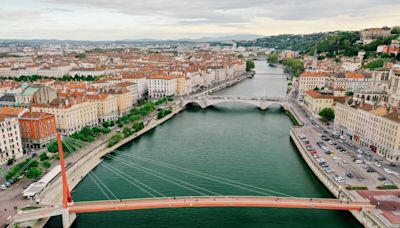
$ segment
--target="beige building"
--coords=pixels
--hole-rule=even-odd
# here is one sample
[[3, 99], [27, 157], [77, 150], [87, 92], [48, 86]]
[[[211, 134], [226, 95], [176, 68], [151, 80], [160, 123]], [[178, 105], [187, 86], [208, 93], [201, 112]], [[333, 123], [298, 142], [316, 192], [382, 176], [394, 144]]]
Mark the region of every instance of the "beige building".
[[303, 72], [299, 77], [299, 85], [298, 83], [299, 89], [299, 93], [301, 96], [305, 94], [303, 92], [315, 89], [316, 87], [321, 88], [325, 87], [327, 83], [328, 77], [329, 76], [325, 73], [321, 72]]
[[325, 108], [333, 108], [334, 102], [334, 98], [333, 94], [328, 94], [330, 95], [325, 94], [321, 94], [321, 93], [317, 91], [310, 90], [305, 92], [304, 97], [304, 103], [307, 108], [312, 112], [318, 115], [320, 111]]
[[123, 88], [119, 90], [109, 91], [109, 93], [115, 96], [116, 96], [117, 101], [117, 105], [118, 115], [121, 116], [125, 115], [126, 114], [132, 109], [133, 105], [133, 98], [132, 91], [130, 91], [124, 88]]
[[358, 105], [350, 106], [345, 103], [337, 103], [335, 106], [335, 120], [334, 127], [336, 131], [362, 146], [369, 148], [369, 150], [391, 161], [400, 161], [400, 121], [397, 109], [382, 107], [375, 107], [369, 104], [359, 103]]
[[148, 78], [148, 89], [149, 97], [154, 98], [158, 98], [176, 95], [177, 91], [177, 78], [173, 76], [155, 76]]
[[89, 126], [96, 126], [98, 123], [98, 115], [97, 104], [94, 102], [90, 102], [84, 99], [79, 101], [75, 100], [71, 101], [67, 99], [65, 100], [59, 100], [49, 105], [36, 105], [32, 106], [32, 111], [39, 112], [44, 112], [52, 114], [55, 116], [57, 128], [61, 134], [69, 135], [80, 130], [84, 127]]
[[98, 115], [98, 119], [99, 123], [100, 123], [112, 120], [116, 120], [118, 117], [118, 115], [117, 96], [110, 94], [99, 94], [97, 95], [87, 95], [88, 99], [90, 102], [94, 102], [97, 106]]

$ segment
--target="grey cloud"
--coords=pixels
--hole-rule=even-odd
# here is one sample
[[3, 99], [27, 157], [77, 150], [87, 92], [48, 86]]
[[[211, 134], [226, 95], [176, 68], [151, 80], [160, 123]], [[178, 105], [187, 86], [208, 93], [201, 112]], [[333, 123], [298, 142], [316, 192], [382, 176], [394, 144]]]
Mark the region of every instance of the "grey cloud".
[[377, 6], [382, 7], [400, 7], [400, 0], [251, 0], [183, 0], [140, 0], [79, 0], [43, 0], [50, 3], [74, 5], [102, 8], [129, 15], [138, 15], [166, 17], [170, 19], [175, 23], [186, 24], [201, 24], [205, 23], [228, 24], [243, 24], [248, 22], [257, 17], [284, 20], [314, 20], [342, 15], [357, 17], [373, 13]]
[[42, 12], [38, 11], [20, 10], [6, 10], [0, 9], [0, 22], [3, 21], [8, 21], [6, 22], [13, 21], [22, 21], [36, 19], [42, 17]]

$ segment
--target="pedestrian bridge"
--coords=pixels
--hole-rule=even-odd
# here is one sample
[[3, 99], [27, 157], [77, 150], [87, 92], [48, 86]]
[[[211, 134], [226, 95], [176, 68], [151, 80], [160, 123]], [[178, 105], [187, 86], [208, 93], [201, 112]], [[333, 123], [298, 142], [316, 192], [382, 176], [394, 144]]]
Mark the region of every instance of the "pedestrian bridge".
[[228, 102], [235, 102], [247, 104], [255, 106], [263, 110], [267, 110], [270, 106], [274, 105], [278, 105], [285, 109], [287, 105], [287, 97], [251, 97], [229, 96], [204, 96], [202, 97], [190, 97], [182, 100], [182, 106], [185, 106], [189, 104], [197, 104], [202, 108], [206, 108], [210, 106]]
[[[265, 196], [183, 196], [181, 197], [147, 198], [137, 199], [109, 200], [97, 201], [75, 202], [67, 206], [70, 214], [82, 213], [101, 212], [128, 210], [156, 209], [167, 208], [182, 208], [219, 207], [247, 207], [270, 208], [288, 208], [311, 209], [342, 210], [369, 211], [376, 207], [368, 202], [345, 201], [337, 199], [287, 197]], [[33, 210], [21, 211], [14, 217], [13, 222], [19, 223], [63, 214], [61, 206], [56, 206]]]

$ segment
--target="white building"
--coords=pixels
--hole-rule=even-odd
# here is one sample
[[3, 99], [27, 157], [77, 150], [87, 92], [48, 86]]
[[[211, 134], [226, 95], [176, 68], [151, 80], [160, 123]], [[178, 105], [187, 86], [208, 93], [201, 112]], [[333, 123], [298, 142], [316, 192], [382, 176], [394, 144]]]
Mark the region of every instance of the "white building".
[[153, 98], [157, 98], [176, 95], [177, 91], [177, 78], [172, 76], [155, 76], [148, 78], [148, 89], [149, 97]]
[[7, 160], [13, 158], [18, 159], [23, 156], [23, 151], [22, 147], [20, 131], [18, 119], [15, 117], [8, 117], [5, 115], [0, 115], [0, 164], [3, 164], [7, 163]]

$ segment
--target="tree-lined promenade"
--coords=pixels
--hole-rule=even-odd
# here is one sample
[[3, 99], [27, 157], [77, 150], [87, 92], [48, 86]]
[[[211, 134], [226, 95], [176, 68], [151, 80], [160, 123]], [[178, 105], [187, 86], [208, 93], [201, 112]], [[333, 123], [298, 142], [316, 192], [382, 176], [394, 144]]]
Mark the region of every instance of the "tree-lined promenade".
[[[168, 97], [166, 98], [162, 98], [155, 101], [149, 101], [138, 107], [131, 109], [129, 113], [121, 117], [114, 121], [107, 121], [98, 126], [92, 127], [85, 127], [69, 136], [70, 138], [83, 142], [91, 143], [98, 139], [104, 135], [107, 139], [109, 148], [124, 139], [144, 128], [144, 120], [156, 114], [158, 119], [160, 119], [172, 112], [171, 109], [162, 109], [158, 112], [157, 110], [160, 106], [168, 104], [173, 101], [173, 97]], [[57, 142], [55, 141], [49, 144], [47, 151], [42, 153], [37, 157], [25, 159], [25, 160], [17, 164], [7, 172], [6, 177], [7, 180], [15, 181], [17, 178], [25, 176], [30, 179], [37, 179], [52, 166], [52, 163], [55, 164], [59, 158]], [[67, 146], [66, 144], [63, 144], [63, 149], [67, 157], [73, 153], [78, 149], [84, 146], [84, 143], [78, 144], [75, 143], [76, 147]], [[113, 136], [109, 134], [113, 132]]]

